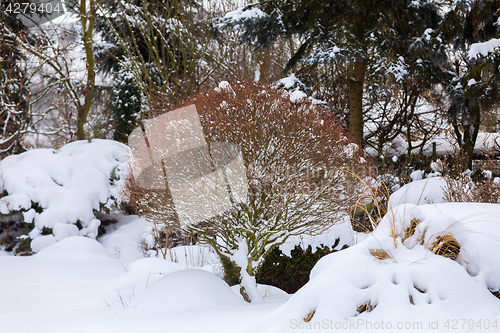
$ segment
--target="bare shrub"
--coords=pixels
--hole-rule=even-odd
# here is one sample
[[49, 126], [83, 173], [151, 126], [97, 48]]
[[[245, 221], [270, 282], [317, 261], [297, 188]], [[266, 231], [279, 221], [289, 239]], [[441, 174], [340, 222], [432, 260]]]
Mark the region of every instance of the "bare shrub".
[[233, 209], [201, 226], [191, 227], [200, 234], [202, 240], [212, 245], [220, 256], [232, 257], [236, 251], [245, 251], [248, 261], [244, 270], [253, 277], [264, 255], [287, 240], [291, 236], [305, 233], [317, 234], [341, 220], [342, 215], [347, 213], [364, 187], [354, 173], [363, 174], [364, 167], [356, 146], [348, 143], [338, 119], [330, 112], [305, 99], [297, 103], [292, 102], [288, 93], [282, 90], [258, 84], [236, 84], [222, 86], [187, 102], [196, 104], [208, 142], [229, 142], [238, 145], [243, 155], [249, 187], [249, 193], [246, 201], [234, 205]]
[[[226, 271], [226, 275], [240, 274], [244, 288], [241, 294], [247, 294], [252, 301], [258, 301], [254, 276], [266, 253], [287, 241], [290, 236], [304, 234], [318, 234], [338, 222], [342, 221], [365, 188], [362, 175], [365, 168], [364, 162], [356, 145], [349, 144], [338, 119], [329, 111], [305, 99], [295, 102], [291, 102], [289, 93], [283, 90], [259, 84], [226, 83], [187, 102], [183, 105], [196, 104], [208, 146], [216, 149], [214, 143], [231, 143], [238, 146], [243, 156], [249, 193], [239, 202], [232, 198], [232, 208], [216, 217], [188, 226], [188, 230], [203, 243], [211, 245], [224, 262], [233, 261], [241, 270], [234, 266], [239, 273]], [[161, 230], [179, 230], [180, 224], [172, 197], [168, 191], [153, 191], [140, 189], [131, 178], [126, 189], [129, 201], [135, 208], [136, 212], [155, 222], [155, 234], [159, 235]], [[156, 236], [156, 248], [168, 247], [161, 238]]]
[[490, 203], [500, 203], [500, 184], [493, 179], [484, 177], [475, 181], [472, 178], [470, 172], [465, 172], [455, 177], [449, 176], [444, 177], [447, 185], [444, 191], [444, 199], [448, 202], [467, 202]]

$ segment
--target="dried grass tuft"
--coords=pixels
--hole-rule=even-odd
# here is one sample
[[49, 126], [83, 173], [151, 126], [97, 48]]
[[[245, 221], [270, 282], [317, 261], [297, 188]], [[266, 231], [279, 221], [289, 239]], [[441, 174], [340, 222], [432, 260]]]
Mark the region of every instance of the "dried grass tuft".
[[371, 255], [380, 260], [384, 260], [390, 258], [390, 256], [385, 250], [381, 249], [371, 249], [369, 250]]
[[436, 238], [436, 239], [432, 244], [430, 249], [434, 254], [443, 256], [444, 257], [449, 258], [453, 260], [457, 260], [461, 247], [457, 240], [451, 235], [443, 235]]
[[410, 225], [405, 231], [404, 238], [403, 240], [407, 239], [413, 236], [415, 232], [417, 227], [421, 221], [422, 220], [418, 219], [415, 218], [411, 220]]
[[313, 317], [315, 313], [315, 310], [314, 310], [305, 317], [307, 318], [304, 318], [304, 322], [310, 322]]
[[409, 295], [409, 298], [410, 304], [414, 305], [414, 301], [412, 295]]
[[358, 306], [357, 310], [358, 314], [360, 314], [364, 312], [369, 312], [373, 311], [374, 308], [375, 310], [376, 305], [373, 306], [370, 302], [367, 302], [363, 304], [359, 306]]

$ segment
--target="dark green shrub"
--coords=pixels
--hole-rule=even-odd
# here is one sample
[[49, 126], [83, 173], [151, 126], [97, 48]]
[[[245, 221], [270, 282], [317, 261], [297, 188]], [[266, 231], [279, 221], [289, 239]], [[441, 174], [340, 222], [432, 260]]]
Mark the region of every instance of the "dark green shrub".
[[18, 246], [14, 251], [16, 255], [27, 256], [25, 255], [30, 255], [32, 254], [31, 243], [31, 238], [25, 238], [20, 242]]
[[[311, 270], [320, 258], [326, 255], [337, 251], [336, 247], [340, 244], [338, 238], [335, 243], [331, 248], [327, 246], [321, 245], [313, 254], [312, 247], [309, 245], [305, 251], [300, 245], [295, 246], [291, 252], [290, 257], [284, 255], [280, 249], [276, 247], [264, 257], [264, 261], [260, 267], [256, 275], [257, 283], [275, 286], [289, 293], [294, 293], [309, 281], [309, 275]], [[347, 248], [345, 244], [341, 249]]]
[[52, 235], [53, 233], [53, 232], [52, 228], [44, 227], [43, 227], [41, 231], [41, 235]]
[[220, 256], [222, 267], [223, 265], [224, 275], [224, 280], [231, 286], [239, 284], [241, 282], [241, 278], [240, 274], [241, 268], [237, 266], [234, 262], [227, 257], [225, 256]]

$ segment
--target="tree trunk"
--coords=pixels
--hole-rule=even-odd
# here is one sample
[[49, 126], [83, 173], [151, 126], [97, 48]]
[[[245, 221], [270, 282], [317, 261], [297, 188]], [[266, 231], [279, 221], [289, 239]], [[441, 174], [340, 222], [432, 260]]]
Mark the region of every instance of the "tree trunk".
[[481, 114], [479, 105], [475, 105], [473, 111], [473, 118], [474, 116], [473, 125], [469, 127], [469, 131], [465, 144], [465, 151], [467, 159], [467, 168], [472, 171], [472, 165], [474, 150], [478, 135], [481, 117]]
[[95, 64], [93, 52], [93, 39], [92, 41], [95, 19], [95, 15], [96, 11], [95, 0], [90, 0], [88, 11], [86, 5], [88, 0], [80, 0], [80, 12], [83, 31], [83, 40], [86, 57], [87, 67], [87, 83], [84, 89], [84, 97], [85, 103], [78, 109], [77, 130], [77, 140], [84, 140], [85, 138], [84, 126], [86, 122], [88, 113], [95, 93]]
[[476, 105], [469, 115], [473, 117], [473, 124], [467, 125], [462, 125], [464, 130], [463, 134], [460, 130], [460, 126], [455, 121], [453, 124], [455, 135], [457, 139], [458, 144], [460, 148], [460, 156], [466, 158], [467, 168], [472, 171], [472, 167], [473, 155], [475, 146], [477, 139], [480, 124], [481, 120], [481, 111], [480, 106]]
[[368, 64], [368, 59], [360, 59], [351, 64], [349, 71], [349, 106], [350, 110], [349, 121], [349, 132], [351, 141], [357, 144], [361, 149], [363, 146], [363, 115], [362, 102], [365, 78]]

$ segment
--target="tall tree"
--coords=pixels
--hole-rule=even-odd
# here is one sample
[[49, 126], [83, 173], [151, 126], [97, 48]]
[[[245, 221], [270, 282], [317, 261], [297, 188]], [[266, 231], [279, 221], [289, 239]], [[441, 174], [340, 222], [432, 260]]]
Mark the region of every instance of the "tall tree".
[[95, 62], [93, 50], [93, 38], [97, 7], [96, 0], [80, 0], [79, 13], [82, 26], [82, 39], [85, 53], [86, 65], [86, 83], [84, 89], [84, 103], [78, 108], [77, 139], [82, 140], [86, 138], [86, 135], [84, 130], [84, 126], [87, 121], [87, 117], [95, 94], [95, 81], [96, 77], [95, 66]]
[[498, 23], [499, 18], [500, 0], [481, 0], [469, 1], [459, 0], [454, 2], [437, 32], [441, 34], [449, 44], [453, 45], [453, 75], [448, 82], [448, 92], [450, 96], [451, 105], [448, 111], [448, 117], [453, 127], [461, 155], [467, 159], [467, 168], [472, 169], [473, 154], [480, 126], [484, 112], [492, 108], [499, 100], [499, 86], [500, 75], [499, 71], [500, 57], [496, 48], [500, 43], [494, 37], [499, 35]]
[[301, 45], [289, 61], [286, 70], [290, 69], [301, 61], [307, 63], [323, 63], [342, 59], [348, 61], [348, 71], [349, 121], [349, 131], [352, 141], [363, 146], [363, 100], [364, 86], [369, 68], [369, 61], [375, 54], [396, 60], [395, 54], [405, 46], [405, 39], [422, 35], [427, 28], [434, 28], [439, 22], [438, 6], [427, 0], [416, 1], [404, 0], [332, 0], [322, 1], [262, 0], [257, 3], [227, 14], [220, 23], [221, 28], [231, 27], [242, 30], [241, 40], [258, 48], [267, 47], [279, 38], [297, 38], [302, 41]]

